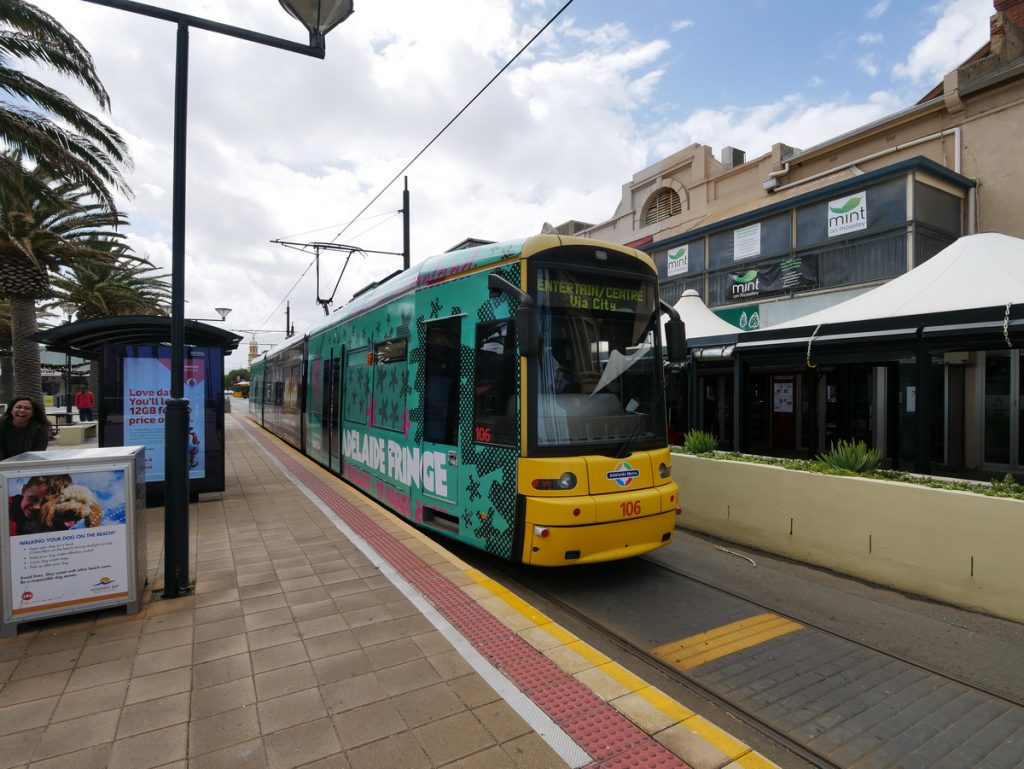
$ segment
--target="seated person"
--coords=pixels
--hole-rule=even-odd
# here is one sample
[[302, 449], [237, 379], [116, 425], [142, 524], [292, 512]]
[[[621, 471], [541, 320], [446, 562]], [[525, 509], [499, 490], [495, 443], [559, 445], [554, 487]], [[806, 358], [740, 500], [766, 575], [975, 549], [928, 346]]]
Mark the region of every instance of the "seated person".
[[571, 370], [565, 366], [559, 365], [555, 371], [553, 387], [555, 393], [570, 393], [579, 391], [579, 387]]

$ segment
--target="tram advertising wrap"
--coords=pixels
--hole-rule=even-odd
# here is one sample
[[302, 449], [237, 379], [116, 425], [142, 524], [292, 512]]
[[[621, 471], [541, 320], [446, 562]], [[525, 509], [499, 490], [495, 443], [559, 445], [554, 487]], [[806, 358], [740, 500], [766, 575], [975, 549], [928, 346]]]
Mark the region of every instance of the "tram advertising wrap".
[[[542, 235], [524, 240], [486, 245], [436, 256], [367, 290], [306, 335], [255, 360], [251, 366], [250, 417], [410, 522], [507, 559], [546, 566], [614, 560], [648, 552], [671, 541], [678, 509], [678, 487], [671, 477], [665, 417], [661, 311], [655, 267], [649, 256], [626, 247], [584, 239]], [[674, 339], [683, 339], [678, 316], [669, 321]]]

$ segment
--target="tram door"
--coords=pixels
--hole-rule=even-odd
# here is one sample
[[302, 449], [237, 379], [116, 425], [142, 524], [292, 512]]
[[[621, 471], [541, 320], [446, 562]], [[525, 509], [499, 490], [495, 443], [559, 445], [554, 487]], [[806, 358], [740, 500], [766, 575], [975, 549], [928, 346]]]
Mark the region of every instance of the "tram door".
[[[458, 533], [459, 517], [457, 509], [459, 480], [459, 452], [458, 448], [460, 380], [461, 316], [425, 323], [426, 344], [425, 353], [423, 443], [421, 447], [421, 489], [428, 499], [425, 503], [424, 523]], [[431, 500], [436, 501], [436, 506], [430, 506]]]
[[342, 382], [340, 378], [340, 358], [334, 350], [329, 350], [329, 357], [325, 360], [324, 369], [324, 385], [323, 389], [324, 405], [323, 414], [326, 427], [326, 433], [325, 437], [328, 448], [329, 458], [328, 466], [335, 472], [340, 472], [340, 426]]

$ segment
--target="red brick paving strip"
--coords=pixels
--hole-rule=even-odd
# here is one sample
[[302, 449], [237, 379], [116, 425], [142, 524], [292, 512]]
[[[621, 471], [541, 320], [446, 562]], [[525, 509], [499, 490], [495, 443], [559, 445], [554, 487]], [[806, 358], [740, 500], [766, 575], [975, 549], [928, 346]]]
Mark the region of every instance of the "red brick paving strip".
[[500, 622], [455, 584], [390, 535], [298, 461], [271, 436], [245, 419], [235, 419], [273, 456], [320, 499], [335, 515], [372, 546], [376, 552], [425, 597], [486, 659], [527, 696], [596, 762], [588, 765], [591, 769], [665, 768], [693, 769], [615, 709]]

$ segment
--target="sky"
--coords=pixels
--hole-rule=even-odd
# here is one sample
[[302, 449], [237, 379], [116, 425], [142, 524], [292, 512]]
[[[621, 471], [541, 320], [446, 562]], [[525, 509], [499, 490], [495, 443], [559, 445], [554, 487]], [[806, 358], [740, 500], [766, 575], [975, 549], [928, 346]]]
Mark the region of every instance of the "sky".
[[[993, 0], [881, 0], [859, 4], [807, 0], [643, 0], [627, 4], [605, 0], [575, 0], [409, 169], [412, 265], [469, 237], [500, 241], [524, 237], [570, 219], [599, 223], [611, 217], [632, 174], [691, 143], [744, 149], [749, 160], [769, 151], [775, 142], [806, 148], [910, 106], [987, 41]], [[298, 334], [323, 320], [312, 253], [271, 242], [335, 242], [374, 251], [402, 252], [402, 169], [562, 7], [566, 0], [355, 0], [355, 13], [327, 35], [324, 61], [197, 29], [190, 31], [187, 129], [185, 315], [189, 318], [216, 318], [215, 306], [233, 308], [224, 326], [245, 337], [224, 370], [245, 367], [249, 340], [255, 336], [262, 352], [284, 341], [286, 305]], [[127, 139], [135, 165], [127, 177], [134, 196], [118, 201], [131, 223], [126, 231], [133, 250], [167, 272], [171, 262], [172, 144], [176, 25], [80, 0], [35, 0], [87, 46], [113, 105], [102, 117]], [[154, 0], [149, 4], [303, 43], [307, 33], [273, 0]], [[400, 255], [355, 254], [342, 276], [343, 253], [327, 252], [320, 257], [319, 295], [339, 307], [364, 286], [402, 267]], [[92, 112], [100, 109], [84, 90], [48, 71], [30, 71]]]

